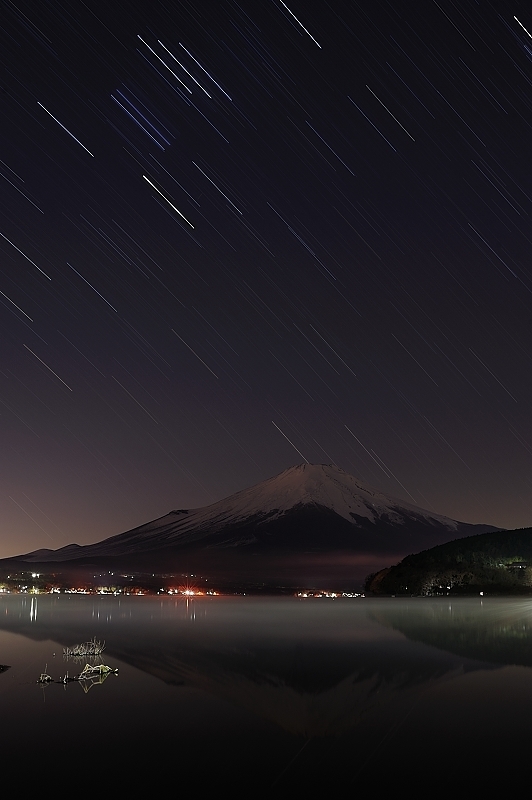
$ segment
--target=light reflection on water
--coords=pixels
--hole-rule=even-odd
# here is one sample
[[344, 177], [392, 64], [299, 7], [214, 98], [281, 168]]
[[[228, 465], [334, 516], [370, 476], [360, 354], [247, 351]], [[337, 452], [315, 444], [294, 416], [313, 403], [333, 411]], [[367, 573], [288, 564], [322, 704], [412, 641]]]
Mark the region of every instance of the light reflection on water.
[[[398, 775], [409, 769], [419, 775], [442, 769], [474, 775], [477, 785], [484, 766], [491, 773], [492, 759], [527, 757], [532, 695], [532, 601], [503, 599], [416, 599], [298, 600], [294, 598], [162, 598], [10, 595], [0, 598], [0, 663], [11, 667], [0, 675], [0, 706], [4, 728], [10, 731], [2, 753], [18, 753], [31, 740], [33, 758], [77, 757], [87, 742], [99, 742], [98, 760], [114, 765], [118, 746], [128, 767], [119, 774], [149, 770], [153, 780], [178, 766], [179, 779], [199, 775], [202, 787], [226, 785], [251, 789], [346, 788], [377, 774], [379, 787], [397, 787]], [[121, 673], [94, 684], [88, 692], [79, 684], [38, 686], [35, 681], [45, 668], [55, 678], [76, 674], [84, 665], [63, 661], [62, 648], [95, 638], [106, 642], [103, 660]]]

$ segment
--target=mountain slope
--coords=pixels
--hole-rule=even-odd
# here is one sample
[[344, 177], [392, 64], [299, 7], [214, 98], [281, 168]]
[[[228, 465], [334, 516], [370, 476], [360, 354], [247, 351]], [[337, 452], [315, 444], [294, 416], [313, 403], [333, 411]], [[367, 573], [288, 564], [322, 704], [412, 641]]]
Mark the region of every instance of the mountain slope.
[[507, 594], [532, 593], [532, 527], [514, 530], [490, 532], [445, 543], [406, 557], [399, 563], [368, 578], [367, 589], [375, 594], [466, 594], [482, 592]]
[[15, 560], [36, 563], [65, 563], [142, 565], [147, 569], [158, 569], [186, 563], [201, 568], [217, 566], [221, 569], [231, 569], [231, 563], [243, 555], [272, 561], [287, 564], [297, 558], [305, 560], [341, 552], [347, 554], [375, 553], [403, 555], [457, 538], [496, 529], [490, 526], [461, 523], [386, 495], [360, 481], [336, 466], [304, 464], [290, 468], [278, 475], [206, 507], [189, 510], [179, 510], [129, 531], [88, 546], [69, 545], [59, 550], [40, 550], [20, 556]]

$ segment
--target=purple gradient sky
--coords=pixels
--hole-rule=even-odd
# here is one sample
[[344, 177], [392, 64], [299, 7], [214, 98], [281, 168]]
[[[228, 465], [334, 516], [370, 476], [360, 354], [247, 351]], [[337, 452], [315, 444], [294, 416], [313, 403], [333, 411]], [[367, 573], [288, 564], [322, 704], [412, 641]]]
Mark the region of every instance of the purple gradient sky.
[[515, 527], [532, 525], [532, 319], [531, 229], [532, 19], [529, 3], [425, 2], [259, 2], [41, 3], [7, 1], [2, 24], [2, 84], [0, 264], [0, 556], [103, 539], [176, 509], [204, 505], [304, 461], [336, 464], [389, 494], [464, 521]]

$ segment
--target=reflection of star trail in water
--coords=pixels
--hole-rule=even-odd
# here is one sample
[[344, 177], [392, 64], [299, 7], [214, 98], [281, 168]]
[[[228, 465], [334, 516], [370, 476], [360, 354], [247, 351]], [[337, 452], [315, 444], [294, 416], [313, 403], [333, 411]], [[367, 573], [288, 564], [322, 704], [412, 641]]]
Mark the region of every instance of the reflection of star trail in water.
[[374, 5], [368, 2], [295, 2], [145, 3], [37, 4], [25, 0], [5, 5], [0, 54], [3, 63], [2, 218], [0, 238], [0, 461], [1, 556], [103, 539], [178, 508], [201, 507], [280, 472], [297, 461], [332, 462], [378, 488], [455, 519], [511, 527], [530, 525], [532, 429], [528, 411], [532, 402], [529, 252], [532, 193], [528, 180], [532, 18], [527, 4], [451, 2]]

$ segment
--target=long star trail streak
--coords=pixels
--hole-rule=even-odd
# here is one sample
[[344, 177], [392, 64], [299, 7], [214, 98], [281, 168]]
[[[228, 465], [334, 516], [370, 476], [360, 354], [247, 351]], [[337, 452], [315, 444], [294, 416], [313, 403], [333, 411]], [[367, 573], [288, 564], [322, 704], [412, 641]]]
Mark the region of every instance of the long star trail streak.
[[25, 182], [23, 178], [10, 167], [2, 160], [0, 158], [0, 163], [7, 169], [19, 180], [23, 183]]
[[21, 190], [11, 181], [5, 176], [0, 174], [0, 176], [4, 178], [9, 184], [15, 188], [17, 192], [18, 192], [40, 212], [40, 213], [44, 214], [44, 211], [38, 206]]
[[133, 242], [134, 246], [141, 250], [152, 262], [156, 266], [160, 269], [160, 267], [146, 251], [119, 225], [120, 224], [113, 219], [112, 221], [114, 225], [116, 225], [129, 240]]
[[336, 374], [340, 374], [332, 364], [311, 341], [294, 322], [294, 326], [320, 355], [333, 370]]
[[292, 373], [280, 360], [272, 351], [269, 351], [271, 356], [277, 361], [280, 365], [300, 387], [310, 399], [314, 401], [313, 397], [297, 379]]
[[405, 491], [414, 502], [415, 504], [416, 499], [406, 488], [403, 484], [397, 477], [394, 473], [377, 454], [373, 449], [372, 451], [373, 455], [377, 458], [388, 471], [401, 488]]
[[147, 176], [143, 175], [143, 179], [147, 181], [158, 194], [167, 202], [169, 206], [177, 212], [185, 221], [190, 227], [194, 229], [194, 225], [185, 217], [179, 209], [169, 201], [166, 197], [152, 182]]
[[131, 394], [115, 376], [112, 376], [113, 380], [122, 388], [135, 403], [150, 417], [155, 424], [159, 424], [156, 419], [152, 416], [142, 404]]
[[394, 120], [405, 132], [414, 142], [415, 140], [414, 138], [392, 113], [388, 108], [373, 91], [367, 84], [366, 87], [382, 106]]
[[519, 20], [515, 15], [513, 18], [514, 19], [515, 19], [528, 36], [532, 39], [532, 36], [522, 23]]
[[505, 267], [514, 277], [518, 277], [516, 274], [500, 256], [496, 252], [474, 227], [469, 223], [468, 224], [469, 226], [495, 256]]
[[506, 388], [502, 383], [486, 365], [474, 351], [470, 347], [469, 350], [472, 354], [479, 362], [499, 384], [508, 395], [517, 403], [516, 399]]
[[457, 457], [464, 465], [469, 471], [470, 469], [467, 463], [463, 460], [456, 450], [452, 447], [445, 437], [440, 433], [427, 417], [423, 415], [423, 418], [426, 422], [436, 434]]
[[405, 87], [412, 95], [425, 109], [433, 119], [436, 119], [434, 115], [412, 90], [399, 75], [387, 61], [386, 66], [391, 69]]
[[31, 519], [33, 523], [43, 531], [48, 537], [52, 541], [54, 541], [52, 536], [46, 530], [13, 498], [9, 495], [9, 499], [18, 506], [19, 509]]
[[434, 4], [439, 8], [446, 18], [459, 34], [467, 43], [471, 48], [472, 50], [476, 52], [475, 48], [473, 46], [469, 41], [462, 33], [449, 16], [441, 7], [435, 0], [433, 0]]
[[381, 257], [361, 235], [338, 209], [335, 206], [334, 209], [344, 220], [358, 237], [358, 238], [362, 240], [368, 249], [371, 250], [374, 255], [381, 261], [383, 261]]
[[209, 99], [212, 99], [212, 97], [201, 85], [194, 77], [178, 60], [159, 39], [157, 44], [160, 44], [164, 49], [179, 65], [199, 88], [206, 94]]
[[228, 145], [229, 141], [213, 123], [206, 116], [194, 103], [193, 101], [190, 101], [190, 104], [200, 115], [216, 132]]
[[479, 171], [500, 195], [511, 207], [517, 214], [522, 214], [508, 199], [494, 183], [472, 159], [471, 162]]
[[156, 72], [159, 77], [183, 100], [188, 104], [191, 103], [189, 99], [179, 87], [173, 85], [157, 67], [153, 64], [151, 62], [143, 52], [137, 48], [137, 51], [141, 57], [149, 66], [152, 70]]
[[13, 301], [3, 292], [0, 289], [0, 294], [6, 299], [19, 311], [28, 319], [33, 323], [33, 319], [25, 312]]
[[41, 438], [37, 432], [18, 414], [4, 401], [0, 397], [0, 403], [14, 416], [27, 428], [32, 432], [37, 439]]
[[158, 167], [162, 169], [179, 187], [195, 204], [196, 206], [200, 207], [199, 203], [182, 185], [159, 161], [151, 154], [149, 154]]
[[309, 325], [335, 355], [344, 365], [354, 377], [357, 377], [353, 371], [334, 349], [324, 338], [316, 329], [313, 325]]
[[71, 387], [48, 365], [38, 356], [25, 344], [22, 345], [42, 364], [70, 391], [73, 391]]
[[139, 122], [135, 118], [112, 94], [111, 97], [114, 101], [144, 132], [160, 149], [164, 151], [165, 149], [149, 131]]
[[184, 46], [180, 41], [180, 45], [190, 57], [205, 73], [228, 99], [232, 102], [232, 99], [225, 91], [215, 80], [210, 74], [191, 54]]
[[346, 429], [375, 463], [379, 468], [382, 472], [383, 471], [386, 475], [387, 469], [383, 463], [379, 463], [376, 456], [371, 453], [362, 443], [358, 438], [347, 425], [343, 425]]
[[337, 279], [333, 274], [322, 262], [317, 256], [316, 254], [304, 240], [273, 206], [268, 202], [268, 205], [274, 212], [283, 222], [291, 233], [301, 244], [310, 254], [316, 261], [328, 274], [335, 282]]
[[97, 242], [98, 249], [103, 253], [106, 253], [105, 248], [100, 247], [99, 239], [101, 239], [123, 258], [125, 259], [127, 263], [133, 263], [109, 238], [101, 229], [97, 229], [86, 217], [81, 214], [80, 217], [83, 221], [94, 233], [98, 240], [93, 239], [92, 241]]
[[23, 492], [22, 493], [27, 500], [51, 523], [60, 533], [64, 535], [64, 532], [59, 528], [58, 527], [48, 515], [30, 498]]
[[177, 76], [157, 53], [144, 41], [139, 34], [138, 38], [148, 49], [166, 68], [172, 75], [186, 90], [189, 94], [193, 94], [192, 93], [191, 89]]
[[90, 282], [85, 279], [72, 265], [68, 264], [69, 267], [102, 299], [115, 313], [118, 313], [116, 308], [109, 303], [98, 290], [95, 289]]
[[350, 101], [372, 126], [377, 132], [391, 148], [394, 152], [398, 151], [396, 149], [369, 118], [360, 108], [354, 101], [351, 97], [347, 96]]
[[400, 341], [396, 336], [392, 333], [393, 338], [397, 341], [400, 346], [407, 352], [410, 357], [420, 368], [435, 385], [438, 386], [437, 382], [432, 378], [432, 377], [406, 347]]
[[38, 105], [63, 129], [72, 138], [92, 157], [95, 157], [81, 141], [66, 127], [47, 109], [38, 101]]
[[121, 91], [117, 89], [116, 91], [123, 99], [127, 103], [133, 108], [136, 112], [157, 134], [168, 146], [171, 146], [171, 142], [163, 136], [157, 128], [148, 120], [146, 116], [141, 113], [134, 105]]
[[177, 337], [193, 354], [206, 368], [214, 377], [218, 379], [218, 375], [216, 375], [213, 371], [206, 363], [196, 352], [192, 347], [191, 348], [173, 328], [172, 331]]
[[279, 427], [272, 419], [272, 423], [281, 434], [289, 443], [298, 454], [302, 457], [304, 461], [308, 464], [309, 462], [301, 452], [294, 444]]
[[306, 123], [320, 139], [323, 143], [343, 165], [355, 178], [355, 174], [330, 146], [307, 120]]
[[316, 40], [293, 13], [283, 1], [284, 0], [278, 0], [281, 4], [296, 21], [305, 32], [321, 50], [321, 46]]
[[193, 165], [204, 175], [217, 190], [235, 209], [240, 215], [242, 212], [216, 184], [193, 160]]
[[51, 280], [50, 276], [49, 276], [33, 261], [19, 248], [6, 236], [0, 232], [0, 236], [1, 236], [30, 263], [49, 280]]
[[105, 378], [104, 374], [93, 362], [88, 359], [86, 355], [69, 340], [61, 331], [57, 331], [80, 355], [101, 375]]

